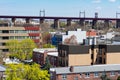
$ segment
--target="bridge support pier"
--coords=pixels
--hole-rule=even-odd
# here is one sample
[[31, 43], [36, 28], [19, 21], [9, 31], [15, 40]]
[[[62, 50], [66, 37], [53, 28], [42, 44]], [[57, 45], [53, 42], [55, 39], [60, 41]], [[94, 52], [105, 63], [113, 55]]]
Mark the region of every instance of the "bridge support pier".
[[109, 20], [105, 20], [104, 23], [104, 27], [110, 28], [109, 27]]
[[15, 26], [15, 22], [16, 18], [12, 18], [12, 22], [13, 26]]
[[40, 19], [40, 25], [44, 23], [44, 19], [42, 19], [44, 18]]
[[84, 27], [82, 26], [84, 26], [84, 21], [86, 20], [82, 19], [79, 21], [80, 26]]
[[30, 18], [26, 18], [26, 23], [30, 24], [28, 23], [30, 23]]
[[92, 25], [92, 29], [96, 29], [94, 28], [97, 27], [97, 20], [93, 20]]
[[54, 19], [54, 28], [59, 28], [59, 19]]
[[120, 20], [116, 20], [116, 28], [120, 28]]
[[67, 19], [67, 26], [71, 26], [71, 19]]

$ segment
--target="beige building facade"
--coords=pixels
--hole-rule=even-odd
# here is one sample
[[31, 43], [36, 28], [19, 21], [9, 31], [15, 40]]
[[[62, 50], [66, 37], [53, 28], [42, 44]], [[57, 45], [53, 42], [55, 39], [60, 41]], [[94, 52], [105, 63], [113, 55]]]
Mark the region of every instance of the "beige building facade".
[[59, 54], [57, 55], [59, 55], [58, 60], [59, 58], [59, 66], [64, 66], [62, 67], [69, 66], [74, 66], [87, 65], [102, 64], [120, 64], [120, 45], [102, 45], [104, 44], [98, 45], [86, 45], [88, 46], [84, 45], [72, 45], [68, 44], [70, 45], [61, 44], [60, 46], [59, 44], [58, 50]]

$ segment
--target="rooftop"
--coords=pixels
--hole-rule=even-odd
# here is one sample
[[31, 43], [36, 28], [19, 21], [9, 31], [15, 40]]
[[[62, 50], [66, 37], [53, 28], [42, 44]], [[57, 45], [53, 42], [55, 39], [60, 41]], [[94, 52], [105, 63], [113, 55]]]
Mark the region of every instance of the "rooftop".
[[6, 69], [3, 65], [0, 65], [0, 72], [4, 72]]
[[43, 53], [47, 52], [48, 55], [54, 56], [58, 56], [58, 52], [56, 48], [46, 48], [38, 49], [36, 48], [32, 50], [35, 52]]
[[120, 71], [120, 64], [108, 64], [106, 65], [98, 65], [84, 66], [73, 66], [73, 72], [70, 71], [70, 67], [64, 67], [54, 68], [50, 68], [50, 71], [56, 71], [56, 74], [64, 74], [73, 73], [77, 73], [90, 72], [97, 72], [110, 71]]

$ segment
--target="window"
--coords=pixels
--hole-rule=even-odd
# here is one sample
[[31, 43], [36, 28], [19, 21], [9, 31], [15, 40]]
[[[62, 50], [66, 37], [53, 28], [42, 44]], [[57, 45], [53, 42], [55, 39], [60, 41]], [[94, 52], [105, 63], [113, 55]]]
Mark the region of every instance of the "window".
[[16, 38], [13, 36], [8, 37], [11, 39], [12, 39]]
[[90, 73], [85, 73], [85, 77], [88, 78], [90, 77]]
[[3, 49], [2, 52], [8, 52], [8, 49]]
[[5, 46], [6, 44], [7, 43], [2, 43], [2, 46]]
[[3, 30], [2, 33], [9, 33], [9, 31], [7, 30]]
[[102, 49], [99, 49], [99, 55], [102, 55]]
[[118, 71], [118, 75], [120, 75], [120, 71]]
[[0, 30], [0, 33], [2, 33], [2, 30]]
[[62, 80], [67, 80], [67, 75], [65, 74], [62, 75]]
[[11, 30], [8, 32], [13, 33], [14, 33], [14, 30]]
[[104, 65], [106, 63], [106, 59], [104, 57], [103, 61], [104, 59]]
[[102, 57], [99, 57], [98, 59], [100, 64], [102, 64]]
[[74, 80], [78, 80], [78, 76], [76, 76], [75, 75]]
[[99, 75], [98, 71], [97, 73], [96, 71], [94, 74], [94, 77], [98, 77]]
[[115, 76], [115, 72], [113, 70], [110, 74], [111, 76]]
[[50, 73], [50, 77], [51, 79], [49, 80], [53, 80], [54, 76], [53, 73]]

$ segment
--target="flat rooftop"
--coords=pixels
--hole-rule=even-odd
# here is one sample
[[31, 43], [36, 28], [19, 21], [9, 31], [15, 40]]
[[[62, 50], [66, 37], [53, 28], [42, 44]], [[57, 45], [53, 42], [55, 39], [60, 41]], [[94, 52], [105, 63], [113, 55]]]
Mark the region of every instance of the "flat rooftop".
[[58, 56], [58, 52], [56, 48], [44, 48], [38, 49], [37, 48], [33, 49], [34, 52], [43, 53], [47, 52], [47, 54], [51, 56], [56, 56], [57, 57]]
[[108, 65], [104, 64], [106, 65], [98, 65], [84, 66], [73, 66], [73, 72], [70, 71], [70, 67], [64, 67], [54, 68], [50, 68], [51, 73], [52, 72], [56, 72], [56, 74], [65, 74], [74, 73], [78, 73], [91, 72], [97, 72], [110, 71], [120, 71], [120, 64], [106, 64]]
[[6, 69], [3, 65], [0, 65], [0, 72], [4, 72]]

